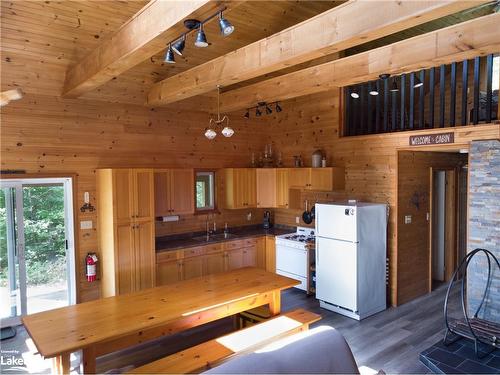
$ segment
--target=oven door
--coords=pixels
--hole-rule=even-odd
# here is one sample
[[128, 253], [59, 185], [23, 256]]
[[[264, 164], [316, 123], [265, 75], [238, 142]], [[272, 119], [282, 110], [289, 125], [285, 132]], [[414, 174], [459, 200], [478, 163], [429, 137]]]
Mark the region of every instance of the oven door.
[[304, 249], [299, 249], [287, 246], [283, 244], [277, 244], [276, 249], [276, 267], [277, 271], [283, 271], [291, 275], [295, 275], [303, 278], [307, 278], [308, 255], [308, 251]]

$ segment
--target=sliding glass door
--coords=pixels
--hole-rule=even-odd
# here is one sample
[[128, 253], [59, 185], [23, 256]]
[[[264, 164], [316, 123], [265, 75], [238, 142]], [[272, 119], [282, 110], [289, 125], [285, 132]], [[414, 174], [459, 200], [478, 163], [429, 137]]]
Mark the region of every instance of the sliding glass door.
[[21, 316], [64, 306], [75, 303], [75, 276], [73, 226], [72, 181], [68, 178], [56, 179], [32, 179], [0, 180], [0, 295], [2, 302], [0, 312], [3, 326], [18, 324]]

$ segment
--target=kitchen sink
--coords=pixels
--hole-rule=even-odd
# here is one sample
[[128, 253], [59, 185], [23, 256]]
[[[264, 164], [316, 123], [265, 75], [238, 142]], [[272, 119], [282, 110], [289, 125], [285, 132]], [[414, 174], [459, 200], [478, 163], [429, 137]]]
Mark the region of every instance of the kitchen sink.
[[230, 239], [236, 237], [234, 234], [227, 234], [225, 237], [224, 233], [218, 233], [220, 234], [210, 235], [208, 238], [208, 240], [206, 235], [194, 237], [192, 239], [196, 241], [205, 242], [217, 241], [226, 239]]

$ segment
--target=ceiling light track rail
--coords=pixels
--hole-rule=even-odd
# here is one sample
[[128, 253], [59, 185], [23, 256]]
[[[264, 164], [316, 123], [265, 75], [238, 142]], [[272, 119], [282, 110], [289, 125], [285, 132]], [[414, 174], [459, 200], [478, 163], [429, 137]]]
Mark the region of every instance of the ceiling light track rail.
[[275, 105], [275, 111], [278, 113], [282, 111], [282, 107], [280, 106], [279, 101], [269, 103], [265, 102], [260, 102], [255, 106], [247, 108], [246, 112], [244, 116], [245, 118], [249, 119], [250, 117], [250, 112], [251, 110], [255, 110], [255, 115], [256, 117], [260, 117], [263, 113], [262, 111], [264, 110], [266, 114], [271, 114], [273, 111], [271, 107], [271, 106]]

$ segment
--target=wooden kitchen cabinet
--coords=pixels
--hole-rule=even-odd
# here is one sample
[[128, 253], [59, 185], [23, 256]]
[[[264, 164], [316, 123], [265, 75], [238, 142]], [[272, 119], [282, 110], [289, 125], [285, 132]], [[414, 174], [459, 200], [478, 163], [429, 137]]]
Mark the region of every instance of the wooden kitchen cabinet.
[[255, 247], [250, 247], [246, 248], [242, 248], [242, 267], [253, 267], [257, 266], [257, 248]]
[[242, 248], [240, 249], [234, 249], [226, 252], [226, 259], [225, 270], [228, 271], [236, 269], [243, 267], [243, 250]]
[[99, 249], [102, 267], [101, 290], [103, 297], [111, 296], [140, 290], [155, 286], [154, 214], [154, 184], [153, 169], [99, 169], [97, 175], [98, 225], [100, 229], [99, 242]]
[[265, 208], [276, 207], [277, 201], [277, 180], [276, 169], [272, 168], [263, 168], [259, 169], [256, 169], [256, 178], [257, 200], [257, 207], [261, 207]]
[[157, 286], [166, 285], [180, 281], [181, 281], [181, 264], [179, 260], [160, 262], [157, 263], [156, 276], [156, 282]]
[[155, 170], [154, 176], [155, 194], [155, 216], [181, 215], [194, 213], [194, 169], [163, 169], [161, 170]]
[[276, 208], [289, 208], [289, 191], [290, 187], [289, 180], [289, 169], [285, 168], [277, 168], [276, 171]]
[[224, 175], [225, 207], [231, 209], [236, 209], [252, 207], [257, 207], [257, 195], [256, 170], [253, 168], [229, 168], [224, 170]]
[[212, 254], [208, 254], [204, 256], [204, 275], [216, 274], [219, 273], [224, 272], [225, 268], [226, 253], [221, 251], [222, 252]]
[[265, 269], [270, 272], [276, 272], [276, 251], [275, 238], [270, 236], [266, 236], [265, 239]]
[[187, 258], [182, 260], [181, 275], [182, 280], [186, 280], [202, 276], [204, 272], [204, 261], [203, 256], [194, 256], [196, 257]]
[[342, 190], [345, 186], [344, 168], [334, 167], [327, 168], [289, 168], [289, 188], [318, 191], [325, 191]]

